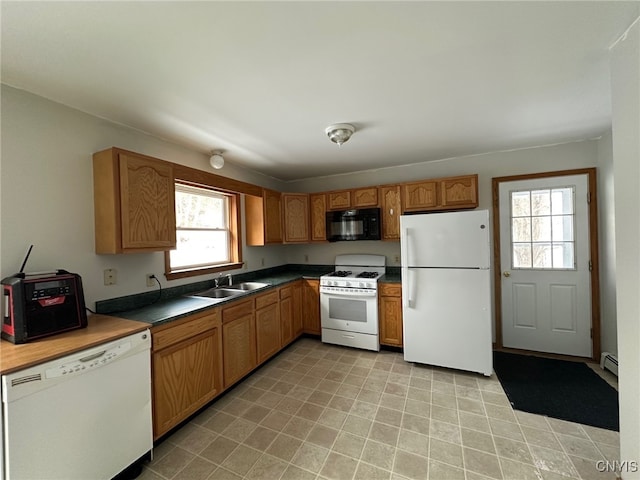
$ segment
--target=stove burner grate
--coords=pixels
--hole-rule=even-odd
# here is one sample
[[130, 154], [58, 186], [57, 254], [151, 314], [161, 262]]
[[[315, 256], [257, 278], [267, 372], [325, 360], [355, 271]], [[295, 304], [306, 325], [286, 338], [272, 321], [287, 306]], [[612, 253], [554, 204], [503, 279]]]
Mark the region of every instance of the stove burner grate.
[[331, 273], [327, 276], [338, 277], [346, 277], [352, 274], [352, 272], [350, 271], [335, 271]]
[[359, 274], [356, 276], [359, 278], [374, 278], [378, 277], [379, 274], [376, 272], [363, 272]]

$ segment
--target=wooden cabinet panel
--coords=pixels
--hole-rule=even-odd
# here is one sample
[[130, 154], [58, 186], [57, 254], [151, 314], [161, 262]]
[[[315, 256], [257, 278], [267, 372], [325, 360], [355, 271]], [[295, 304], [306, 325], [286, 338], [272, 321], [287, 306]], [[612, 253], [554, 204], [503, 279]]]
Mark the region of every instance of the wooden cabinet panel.
[[478, 175], [470, 175], [468, 176], [454, 177], [441, 180], [440, 185], [441, 199], [440, 203], [442, 207], [447, 209], [452, 208], [474, 208], [478, 206], [478, 194], [477, 187]]
[[403, 211], [407, 212], [414, 211], [420, 211], [432, 209], [438, 206], [437, 183], [434, 179], [434, 181], [424, 181], [407, 183], [401, 184], [401, 190]]
[[96, 253], [123, 253], [164, 251], [176, 248], [175, 187], [172, 163], [120, 149], [113, 148], [93, 154], [95, 229], [95, 243]]
[[264, 308], [266, 306], [276, 303], [278, 303], [279, 299], [279, 292], [275, 289], [262, 294], [255, 297], [255, 306], [256, 310]]
[[[259, 364], [263, 362], [280, 350], [281, 346], [280, 319], [280, 311], [278, 302], [256, 310], [255, 318], [256, 326], [256, 335], [257, 363]], [[275, 292], [277, 299], [277, 292]]]
[[280, 192], [267, 189], [262, 189], [262, 197], [251, 196], [247, 195], [245, 199], [246, 227], [247, 231], [246, 236], [247, 245], [256, 246], [260, 246], [268, 244], [277, 244], [282, 243], [283, 238], [282, 231], [282, 201]]
[[193, 318], [189, 317], [182, 320], [176, 325], [169, 324], [152, 329], [153, 346], [152, 365], [153, 415], [154, 439], [158, 438], [192, 414], [220, 393], [222, 389], [221, 346], [220, 324], [216, 314], [206, 315]]
[[368, 207], [370, 208], [378, 206], [378, 191], [377, 187], [371, 187], [367, 188], [357, 189], [352, 191], [352, 200], [351, 204], [353, 208], [363, 208]]
[[401, 284], [387, 284], [381, 283], [379, 286], [379, 308], [380, 340], [381, 344], [392, 346], [403, 346], [403, 341], [402, 303], [401, 294]]
[[280, 299], [280, 323], [281, 345], [283, 347], [289, 343], [294, 339], [293, 318], [293, 285], [287, 285], [279, 289]]
[[382, 232], [382, 240], [399, 240], [400, 236], [400, 223], [399, 221], [401, 213], [400, 186], [396, 185], [380, 187], [381, 210]]
[[326, 241], [326, 215], [327, 207], [325, 194], [309, 194], [310, 208], [311, 238], [311, 241]]
[[292, 329], [294, 338], [296, 338], [302, 334], [304, 330], [303, 321], [303, 307], [302, 303], [303, 297], [303, 280], [300, 280], [293, 283], [292, 288], [292, 296], [293, 300], [292, 309]]
[[309, 241], [309, 198], [307, 194], [287, 194], [282, 195], [283, 206], [284, 216], [283, 214], [284, 224], [284, 243], [303, 243]]
[[255, 320], [253, 310], [249, 313], [238, 317], [231, 321], [222, 324], [223, 356], [224, 388], [229, 387], [256, 367], [257, 363], [256, 356], [256, 337]]
[[319, 288], [319, 280], [309, 279], [303, 279], [302, 294], [302, 311], [303, 331], [307, 333], [317, 334], [321, 334], [320, 313]]
[[249, 298], [243, 300], [235, 301], [228, 305], [222, 308], [222, 319], [223, 323], [229, 322], [249, 315], [253, 314], [254, 307], [253, 298]]
[[336, 210], [347, 209], [351, 207], [351, 191], [347, 190], [342, 191], [338, 191], [332, 192], [327, 193], [327, 202], [329, 210]]

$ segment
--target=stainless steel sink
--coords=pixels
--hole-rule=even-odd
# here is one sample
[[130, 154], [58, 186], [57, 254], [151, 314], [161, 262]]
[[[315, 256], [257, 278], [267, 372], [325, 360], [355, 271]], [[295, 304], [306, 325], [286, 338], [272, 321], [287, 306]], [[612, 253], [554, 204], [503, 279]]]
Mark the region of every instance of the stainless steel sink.
[[236, 289], [220, 288], [212, 288], [205, 291], [196, 293], [190, 295], [188, 296], [201, 297], [220, 299], [240, 295], [243, 293]]
[[230, 289], [246, 291], [250, 291], [270, 286], [266, 283], [256, 282], [243, 282], [237, 284], [231, 285], [226, 288]]

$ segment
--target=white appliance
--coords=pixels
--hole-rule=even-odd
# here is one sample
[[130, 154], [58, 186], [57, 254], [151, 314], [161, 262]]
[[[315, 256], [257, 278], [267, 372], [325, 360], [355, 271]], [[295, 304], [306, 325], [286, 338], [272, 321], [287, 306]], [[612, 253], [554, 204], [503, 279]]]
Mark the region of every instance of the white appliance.
[[492, 358], [490, 241], [489, 214], [487, 210], [410, 215], [400, 216], [404, 347], [404, 359], [408, 361], [481, 373], [487, 376], [492, 375]]
[[152, 450], [150, 355], [151, 336], [149, 330], [141, 332], [49, 362], [2, 376], [3, 476], [8, 479], [111, 479]]
[[320, 299], [322, 338], [322, 342], [371, 350], [379, 351], [378, 300], [377, 280], [385, 273], [386, 257], [381, 255], [337, 255], [335, 262], [335, 272], [320, 277]]

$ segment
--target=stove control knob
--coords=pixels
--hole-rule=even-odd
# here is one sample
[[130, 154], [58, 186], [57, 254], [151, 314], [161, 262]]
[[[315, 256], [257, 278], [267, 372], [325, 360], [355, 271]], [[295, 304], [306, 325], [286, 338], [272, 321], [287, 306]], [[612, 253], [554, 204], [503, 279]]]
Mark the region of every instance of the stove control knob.
[[359, 287], [363, 288], [367, 286], [366, 285], [364, 282], [360, 282], [359, 285]]

